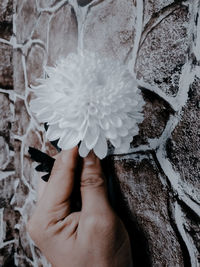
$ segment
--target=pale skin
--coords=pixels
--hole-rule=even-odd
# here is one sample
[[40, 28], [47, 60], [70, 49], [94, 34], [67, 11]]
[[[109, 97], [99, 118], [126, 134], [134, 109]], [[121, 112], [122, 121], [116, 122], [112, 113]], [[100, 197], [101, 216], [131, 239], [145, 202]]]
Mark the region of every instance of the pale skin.
[[48, 183], [40, 182], [37, 205], [33, 214], [27, 225], [28, 232], [38, 247], [52, 265], [54, 267], [132, 267], [132, 262], [130, 242], [127, 232], [123, 224], [113, 211], [108, 200], [105, 180], [99, 159], [91, 152], [83, 161], [83, 165], [81, 177], [81, 191], [82, 207], [80, 212], [71, 212], [70, 207], [70, 199], [73, 188], [74, 180], [74, 174], [77, 167], [78, 151], [77, 147], [71, 150], [59, 153], [57, 157]]

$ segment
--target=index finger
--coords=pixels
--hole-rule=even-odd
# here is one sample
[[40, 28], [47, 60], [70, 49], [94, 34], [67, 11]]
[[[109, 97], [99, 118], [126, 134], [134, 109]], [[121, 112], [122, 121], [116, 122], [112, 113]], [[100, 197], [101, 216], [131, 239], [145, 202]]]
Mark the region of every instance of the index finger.
[[74, 181], [74, 177], [78, 156], [78, 150], [76, 146], [75, 148], [74, 148], [70, 150], [66, 150], [59, 153], [53, 167], [50, 178], [47, 185], [44, 195], [44, 196], [46, 200], [52, 207], [57, 205], [62, 204], [67, 201], [70, 197], [73, 189]]

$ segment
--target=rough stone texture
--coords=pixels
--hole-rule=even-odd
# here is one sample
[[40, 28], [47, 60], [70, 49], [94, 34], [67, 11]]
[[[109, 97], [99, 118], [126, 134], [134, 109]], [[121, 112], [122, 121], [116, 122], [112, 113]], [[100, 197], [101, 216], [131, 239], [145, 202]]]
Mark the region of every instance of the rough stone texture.
[[[29, 102], [33, 95], [29, 90], [30, 84], [37, 85], [37, 78], [44, 76], [43, 65], [54, 65], [59, 57], [64, 56], [78, 48], [86, 48], [127, 63], [131, 71], [135, 70], [137, 78], [145, 81], [140, 87], [146, 103], [144, 109], [144, 121], [139, 125], [140, 131], [134, 138], [128, 155], [115, 155], [108, 157], [109, 164], [116, 195], [115, 209], [125, 223], [130, 235], [133, 251], [135, 266], [169, 266], [175, 267], [189, 266], [198, 267], [200, 241], [199, 222], [200, 185], [199, 180], [200, 123], [199, 119], [200, 97], [200, 66], [199, 45], [200, 24], [199, 20], [200, 4], [199, 0], [188, 1], [158, 0], [126, 0], [122, 1], [118, 0], [78, 0], [79, 8], [73, 0], [69, 3], [55, 0], [19, 0], [14, 2], [10, 0], [2, 0], [0, 4], [0, 146], [0, 229], [4, 229], [0, 236], [0, 266], [35, 266], [44, 267], [49, 266], [46, 260], [35, 246], [26, 231], [25, 226], [35, 205], [37, 184], [37, 174], [35, 170], [35, 164], [30, 161], [28, 154], [28, 147], [33, 146], [52, 155], [57, 154], [43, 134], [44, 129], [30, 113]], [[15, 15], [12, 23], [12, 9]], [[11, 40], [12, 30], [14, 28], [14, 34]]]
[[9, 40], [12, 33], [12, 17], [13, 1], [11, 0], [2, 0], [0, 3], [0, 38], [5, 38], [3, 39]]
[[[134, 220], [137, 222], [138, 226], [144, 233], [148, 246], [144, 247], [138, 242], [137, 248], [133, 246], [133, 257], [136, 262], [136, 266], [146, 266], [150, 263], [154, 266], [183, 266], [183, 255], [181, 255], [181, 247], [171, 224], [168, 207], [168, 199], [169, 197], [167, 184], [162, 181], [159, 176], [160, 174], [158, 169], [151, 155], [137, 155], [134, 160], [133, 158], [121, 160], [119, 159], [114, 161], [114, 172], [119, 184], [121, 191], [124, 192], [124, 198], [128, 206], [129, 212], [134, 215]], [[134, 240], [135, 232], [132, 232], [132, 239]], [[159, 238], [155, 239], [153, 237], [159, 236]], [[146, 250], [146, 252], [141, 253], [142, 250]], [[122, 204], [119, 200], [119, 205]], [[149, 263], [147, 260], [149, 257]]]
[[146, 102], [144, 108], [143, 112], [144, 114], [144, 119], [142, 123], [140, 124], [139, 131], [138, 135], [134, 136], [133, 140], [131, 144], [134, 147], [138, 147], [136, 146], [148, 144], [149, 140], [155, 138], [159, 138], [163, 132], [168, 121], [169, 117], [173, 112], [167, 103], [153, 94], [148, 92], [144, 92], [143, 95], [145, 102]]
[[13, 67], [14, 71], [13, 79], [14, 81], [14, 88], [15, 92], [21, 95], [24, 95], [25, 91], [25, 80], [23, 67], [22, 58], [22, 51], [19, 49], [14, 49], [13, 54], [13, 61], [18, 63], [16, 65], [15, 63]]
[[6, 44], [0, 43], [0, 87], [2, 88], [11, 89], [13, 86], [13, 82], [12, 78], [13, 74], [12, 63], [12, 48], [10, 45]]
[[188, 8], [184, 6], [177, 5], [177, 8], [169, 15], [167, 12], [167, 17], [155, 25], [151, 26], [147, 33], [144, 31], [145, 36], [141, 43], [139, 47], [139, 51], [135, 69], [136, 70], [138, 79], [143, 79], [147, 82], [158, 87], [166, 93], [172, 95], [176, 95], [178, 91], [179, 87], [179, 79], [181, 72], [181, 70], [185, 62], [187, 57], [188, 41], [188, 36], [187, 30], [189, 19]]
[[33, 30], [36, 25], [38, 16], [38, 13], [36, 7], [36, 1], [34, 0], [25, 0], [27, 1], [23, 1], [22, 5], [17, 14], [16, 26], [17, 36], [17, 42], [22, 44], [29, 39]]
[[169, 9], [169, 6], [173, 4], [174, 4], [175, 1], [173, 0], [145, 0], [144, 11], [144, 24], [146, 24], [151, 21], [152, 17], [154, 16], [158, 16], [158, 13], [160, 13], [164, 12], [165, 9]]
[[92, 2], [94, 0], [77, 0], [77, 1], [80, 6], [84, 6]]
[[49, 23], [51, 16], [49, 13], [43, 12], [38, 19], [38, 21], [35, 27], [35, 29], [33, 33], [32, 38], [35, 39], [41, 40], [44, 44], [44, 46], [47, 42], [48, 35], [48, 31]]
[[15, 120], [12, 129], [14, 134], [18, 135], [19, 136], [23, 136], [26, 132], [26, 130], [30, 122], [30, 119], [26, 109], [26, 107], [23, 100], [21, 99], [17, 99], [15, 102]]
[[75, 51], [77, 46], [77, 24], [76, 17], [72, 8], [70, 5], [65, 5], [63, 8], [57, 11], [51, 20], [49, 26], [49, 38], [48, 59], [48, 65], [54, 65], [56, 61], [60, 57], [67, 56], [68, 53], [71, 52]]
[[38, 3], [39, 7], [42, 8], [48, 8], [52, 6], [56, 3], [57, 0], [40, 0]]
[[10, 102], [8, 97], [7, 94], [4, 94], [0, 93], [0, 112], [1, 116], [0, 125], [0, 135], [3, 135], [8, 141], [9, 139], [11, 126], [12, 118], [12, 113], [10, 107]]
[[188, 95], [188, 100], [182, 111], [182, 118], [175, 130], [174, 130], [170, 139], [168, 139], [167, 148], [168, 156], [172, 162], [175, 168], [181, 175], [182, 181], [185, 184], [190, 185], [184, 188], [188, 194], [192, 196], [195, 199], [200, 202], [200, 185], [199, 181], [200, 177], [200, 122], [200, 105], [200, 79], [196, 77], [189, 90]]
[[10, 153], [8, 145], [5, 140], [4, 137], [0, 136], [0, 170], [5, 170], [7, 167], [10, 161]]
[[43, 73], [44, 60], [45, 56], [45, 52], [43, 48], [37, 45], [35, 45], [31, 47], [27, 56], [27, 60], [26, 64], [27, 68], [27, 75], [28, 85], [36, 85], [37, 83], [37, 79], [41, 77]]
[[134, 28], [136, 16], [135, 11], [135, 7], [133, 1], [131, 0], [124, 1], [116, 0], [109, 1], [105, 0], [100, 4], [96, 6], [92, 7], [87, 17], [84, 25], [83, 34], [84, 34], [83, 41], [83, 47], [89, 50], [96, 51], [101, 54], [108, 57], [118, 59], [124, 61], [134, 44], [134, 40], [135, 28]]

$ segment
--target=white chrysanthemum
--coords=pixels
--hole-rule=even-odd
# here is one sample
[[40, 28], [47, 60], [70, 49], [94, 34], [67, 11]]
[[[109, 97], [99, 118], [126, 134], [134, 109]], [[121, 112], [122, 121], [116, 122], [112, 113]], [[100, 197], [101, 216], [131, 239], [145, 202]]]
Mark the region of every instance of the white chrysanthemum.
[[95, 154], [102, 159], [107, 155], [107, 140], [109, 140], [118, 153], [126, 153], [134, 136], [138, 133], [138, 128], [137, 124], [143, 120], [142, 107], [144, 103], [143, 99], [137, 87], [136, 82], [125, 66], [119, 63], [103, 58], [99, 58], [95, 53], [84, 52], [77, 54], [71, 54], [66, 58], [59, 61], [55, 67], [48, 67], [45, 69], [48, 76], [46, 79], [40, 79], [40, 85], [33, 89], [37, 99], [31, 100], [31, 108], [40, 122], [47, 122], [49, 126], [47, 133], [47, 138], [51, 141], [59, 139], [58, 146], [63, 149], [70, 149], [81, 142], [79, 149], [80, 156], [84, 157], [93, 149]]

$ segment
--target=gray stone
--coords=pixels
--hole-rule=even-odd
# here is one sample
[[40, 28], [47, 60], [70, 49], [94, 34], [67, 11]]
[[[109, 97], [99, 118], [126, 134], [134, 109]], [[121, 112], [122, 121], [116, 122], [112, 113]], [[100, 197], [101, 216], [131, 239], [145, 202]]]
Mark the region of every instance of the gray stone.
[[29, 86], [38, 84], [37, 79], [43, 77], [43, 73], [44, 73], [43, 69], [45, 62], [45, 52], [43, 48], [37, 45], [33, 45], [29, 51], [26, 62], [27, 70], [27, 76], [28, 84]]
[[11, 0], [2, 0], [0, 3], [0, 38], [6, 39], [9, 40], [12, 34], [12, 23], [13, 5], [13, 1]]
[[14, 72], [13, 76], [14, 82], [14, 91], [19, 94], [22, 95], [24, 95], [25, 91], [25, 82], [24, 71], [22, 61], [22, 54], [21, 50], [17, 49], [14, 49], [13, 54], [13, 68]]
[[39, 0], [38, 2], [38, 6], [41, 8], [46, 8], [46, 9], [54, 5], [57, 1], [58, 0]]
[[77, 0], [77, 1], [80, 6], [84, 6], [92, 2], [94, 0]]
[[180, 122], [172, 133], [172, 137], [168, 140], [167, 145], [167, 150], [168, 156], [172, 163], [175, 169], [179, 173], [184, 184], [184, 188], [188, 194], [195, 198], [197, 197], [200, 203], [200, 160], [200, 122], [198, 102], [200, 101], [200, 80], [196, 77], [195, 81], [191, 86], [188, 95], [188, 99], [187, 103], [183, 109], [182, 113], [182, 117]]
[[0, 112], [1, 116], [0, 125], [0, 135], [4, 136], [4, 137], [8, 143], [9, 142], [10, 136], [11, 123], [13, 119], [12, 114], [10, 107], [10, 102], [7, 94], [4, 94], [0, 93]]
[[0, 87], [3, 88], [8, 89], [12, 89], [13, 87], [13, 76], [12, 57], [12, 48], [11, 46], [6, 44], [0, 43]]
[[35, 39], [44, 42], [44, 44], [47, 51], [47, 46], [46, 48], [47, 42], [48, 32], [49, 22], [51, 17], [49, 13], [47, 12], [42, 12], [40, 16], [35, 27], [35, 29], [32, 36], [32, 39], [35, 40]]
[[144, 24], [147, 24], [154, 15], [155, 18], [155, 15], [159, 16], [158, 14], [162, 12], [168, 8], [169, 8], [170, 5], [175, 4], [176, 4], [174, 0], [145, 0], [144, 3]]
[[138, 135], [134, 136], [133, 140], [131, 144], [134, 147], [141, 145], [148, 144], [149, 142], [149, 138], [151, 139], [155, 138], [159, 138], [163, 132], [168, 121], [169, 117], [170, 114], [173, 113], [169, 106], [164, 100], [158, 98], [153, 94], [148, 92], [144, 92], [143, 95], [145, 102], [144, 108], [143, 111], [144, 115], [144, 119], [142, 123], [139, 126], [139, 131]]
[[14, 266], [14, 254], [15, 248], [14, 244], [10, 244], [6, 246], [4, 246], [4, 247], [0, 249], [0, 265], [3, 266]]
[[5, 140], [1, 135], [0, 138], [0, 170], [5, 170], [7, 166], [8, 165], [10, 160], [9, 149], [8, 145], [5, 141]]
[[60, 58], [62, 57], [66, 57], [70, 52], [72, 52], [76, 51], [77, 43], [77, 30], [78, 32], [76, 17], [71, 6], [67, 4], [60, 9], [58, 11], [53, 17], [50, 22], [49, 27], [49, 38], [48, 59], [48, 65], [55, 65], [56, 61]]
[[119, 0], [114, 0], [110, 1], [104, 1], [100, 4], [91, 8], [86, 20], [84, 30], [84, 34], [83, 45], [86, 49], [97, 52], [101, 55], [123, 61], [125, 60], [132, 48], [134, 44], [135, 30], [134, 26], [136, 21], [135, 6], [132, 0], [121, 1]]
[[137, 79], [142, 79], [149, 84], [154, 85], [158, 87], [167, 94], [172, 95], [176, 95], [178, 91], [179, 85], [179, 79], [183, 64], [186, 62], [188, 46], [189, 44], [187, 28], [187, 25], [189, 21], [188, 12], [188, 8], [184, 6], [180, 7], [165, 18], [157, 25], [151, 29], [140, 45], [135, 70], [137, 74]]
[[13, 1], [11, 0], [1, 0], [0, 7], [0, 22], [6, 21], [12, 23], [12, 17], [13, 5]]
[[[151, 155], [136, 155], [132, 160], [130, 155], [129, 159], [117, 160], [114, 161], [114, 167], [115, 179], [119, 182], [119, 186], [125, 201], [125, 205], [122, 200], [118, 200], [118, 205], [124, 205], [130, 217], [129, 220], [133, 222], [128, 224], [128, 229], [130, 233], [133, 247], [133, 256], [136, 266], [183, 266], [183, 258], [181, 254], [181, 248], [176, 234], [173, 229], [169, 215], [168, 204], [168, 189], [166, 184], [160, 179], [160, 175], [158, 169], [153, 160]], [[125, 214], [122, 209], [122, 219], [126, 220]]]
[[22, 7], [18, 10], [17, 18], [16, 22], [17, 40], [18, 43], [23, 43], [31, 36], [31, 32], [32, 32], [37, 23], [37, 20], [39, 15], [37, 11], [36, 4], [35, 0], [24, 0], [23, 3]]
[[19, 136], [23, 136], [26, 132], [28, 126], [30, 122], [30, 118], [28, 113], [27, 112], [25, 104], [23, 100], [18, 98], [15, 103], [15, 120], [12, 129], [15, 134]]

